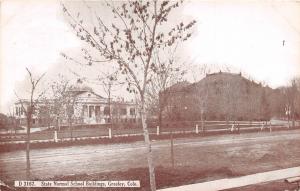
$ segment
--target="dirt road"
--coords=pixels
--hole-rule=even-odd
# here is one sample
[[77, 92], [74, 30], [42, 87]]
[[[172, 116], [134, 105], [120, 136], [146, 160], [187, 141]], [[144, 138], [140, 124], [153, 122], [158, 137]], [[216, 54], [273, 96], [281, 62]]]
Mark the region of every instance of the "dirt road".
[[[180, 167], [205, 169], [210, 168], [229, 168], [239, 174], [253, 173], [290, 167], [300, 165], [300, 150], [298, 146], [300, 143], [300, 130], [266, 133], [253, 133], [236, 135], [225, 135], [209, 137], [199, 137], [178, 139], [174, 140], [175, 165]], [[130, 144], [98, 145], [74, 146], [75, 147], [40, 149], [31, 151], [31, 172], [34, 177], [41, 179], [69, 174], [75, 174], [92, 173], [121, 170], [125, 170], [135, 167], [143, 167], [147, 165], [145, 148], [143, 141]], [[5, 181], [14, 180], [20, 180], [24, 179], [26, 166], [25, 155], [25, 151], [13, 151], [15, 152], [0, 153], [0, 179]], [[164, 140], [162, 141], [153, 141], [154, 156], [156, 165], [167, 166], [171, 166], [170, 153], [170, 140]]]

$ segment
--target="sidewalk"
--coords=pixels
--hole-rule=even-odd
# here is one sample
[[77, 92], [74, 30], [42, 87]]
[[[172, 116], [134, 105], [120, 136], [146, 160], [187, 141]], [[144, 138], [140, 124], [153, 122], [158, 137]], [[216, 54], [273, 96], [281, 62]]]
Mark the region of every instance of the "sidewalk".
[[223, 179], [208, 182], [186, 185], [177, 187], [169, 188], [158, 190], [159, 191], [214, 191], [227, 189], [240, 187], [245, 186], [262, 183], [274, 181], [278, 180], [282, 180], [288, 178], [296, 176], [300, 176], [300, 167], [292, 167], [294, 168], [290, 168], [272, 171], [254, 174], [235, 178]]

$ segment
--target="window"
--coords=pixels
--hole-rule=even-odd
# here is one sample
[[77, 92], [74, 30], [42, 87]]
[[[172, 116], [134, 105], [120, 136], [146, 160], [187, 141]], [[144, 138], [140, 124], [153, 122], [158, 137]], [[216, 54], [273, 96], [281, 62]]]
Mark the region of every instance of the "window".
[[118, 109], [116, 108], [112, 108], [112, 113], [113, 115], [117, 115], [118, 113]]
[[130, 108], [130, 115], [135, 115], [135, 108]]
[[86, 116], [87, 116], [87, 105], [83, 105], [83, 115]]
[[95, 114], [96, 116], [100, 116], [100, 106], [96, 106], [95, 109]]
[[120, 113], [122, 115], [127, 115], [127, 111], [126, 108], [121, 108]]
[[94, 106], [89, 106], [89, 117], [91, 118], [94, 111]]
[[110, 115], [110, 110], [108, 106], [104, 107], [104, 115]]

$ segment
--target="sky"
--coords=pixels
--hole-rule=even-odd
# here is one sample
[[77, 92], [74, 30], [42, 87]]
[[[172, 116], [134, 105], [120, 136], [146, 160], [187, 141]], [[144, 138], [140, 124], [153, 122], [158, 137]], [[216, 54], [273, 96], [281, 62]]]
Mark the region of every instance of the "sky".
[[285, 85], [290, 78], [300, 74], [300, 1], [227, 1], [211, 1], [207, 2], [198, 2], [196, 5], [191, 3], [185, 9], [185, 13], [194, 16], [198, 22], [198, 32], [187, 51], [193, 51], [189, 54], [196, 56], [196, 63], [216, 63], [230, 65], [247, 73], [255, 79], [266, 83], [275, 88], [282, 85]]
[[[233, 0], [223, 1], [219, 0], [211, 1], [195, 1], [190, 0], [180, 9], [175, 13], [176, 17], [188, 20], [195, 19], [197, 24], [192, 37], [183, 47], [180, 56], [188, 60], [196, 67], [205, 64], [210, 66], [225, 65], [235, 69], [234, 73], [241, 71], [257, 81], [265, 83], [274, 88], [287, 84], [291, 78], [300, 74], [300, 1], [241, 1]], [[1, 31], [0, 106], [0, 112], [8, 113], [11, 105], [16, 98], [14, 91], [22, 95], [26, 88], [26, 66], [35, 74], [40, 75], [45, 71], [48, 82], [59, 73], [71, 75], [70, 66], [63, 63], [60, 53], [80, 50], [81, 44], [63, 18], [59, 1], [53, 0], [1, 0]], [[79, 68], [86, 74], [90, 74], [90, 68]], [[69, 0], [67, 4], [73, 4]], [[47, 86], [46, 82], [42, 85]]]

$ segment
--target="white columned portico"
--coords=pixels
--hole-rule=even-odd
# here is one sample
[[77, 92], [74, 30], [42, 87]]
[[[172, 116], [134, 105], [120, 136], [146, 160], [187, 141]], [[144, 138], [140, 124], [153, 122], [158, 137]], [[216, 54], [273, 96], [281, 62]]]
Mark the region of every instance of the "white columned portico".
[[96, 107], [97, 106], [93, 105], [93, 115], [92, 115], [95, 120], [96, 118]]
[[88, 113], [87, 117], [89, 120], [90, 112], [90, 105], [88, 103], [87, 108], [87, 115]]

